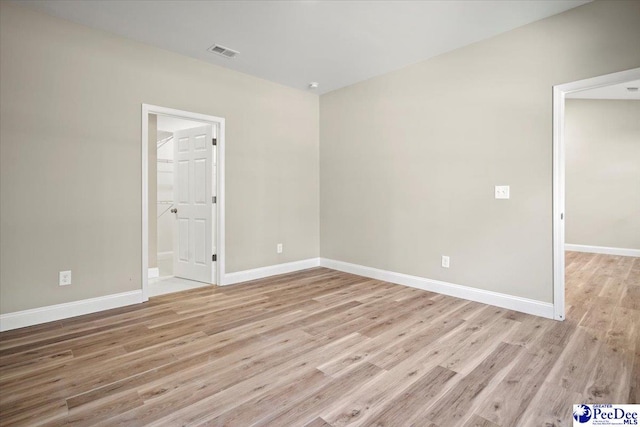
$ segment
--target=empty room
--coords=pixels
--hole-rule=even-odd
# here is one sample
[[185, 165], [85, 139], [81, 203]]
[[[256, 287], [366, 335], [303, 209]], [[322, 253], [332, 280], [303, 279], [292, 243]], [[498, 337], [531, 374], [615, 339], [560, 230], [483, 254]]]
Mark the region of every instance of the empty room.
[[640, 0], [288, 1], [0, 0], [0, 426], [380, 426], [471, 427], [637, 425], [640, 413]]

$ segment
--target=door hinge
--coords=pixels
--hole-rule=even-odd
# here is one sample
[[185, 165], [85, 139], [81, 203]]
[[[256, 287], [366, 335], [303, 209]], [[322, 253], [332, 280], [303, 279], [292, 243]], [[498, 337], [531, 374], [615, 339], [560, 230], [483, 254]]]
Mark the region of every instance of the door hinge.
[[212, 196], [212, 203], [215, 204], [217, 203], [217, 198], [216, 196]]
[[561, 218], [559, 219], [563, 220], [564, 218], [564, 213], [561, 213]]
[[217, 140], [216, 138], [212, 138], [212, 145], [215, 146], [217, 145]]
[[218, 255], [214, 254], [212, 256], [212, 261], [215, 262], [217, 261], [217, 256]]

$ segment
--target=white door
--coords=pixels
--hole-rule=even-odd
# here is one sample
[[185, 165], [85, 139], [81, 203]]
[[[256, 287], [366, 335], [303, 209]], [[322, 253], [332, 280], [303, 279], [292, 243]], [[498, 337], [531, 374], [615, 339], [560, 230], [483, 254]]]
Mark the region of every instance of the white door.
[[177, 223], [174, 228], [173, 249], [174, 276], [186, 279], [209, 283], [213, 283], [212, 268], [212, 254], [213, 228], [212, 207], [213, 200], [212, 159], [213, 155], [212, 136], [213, 130], [211, 125], [174, 132], [174, 207], [173, 211]]

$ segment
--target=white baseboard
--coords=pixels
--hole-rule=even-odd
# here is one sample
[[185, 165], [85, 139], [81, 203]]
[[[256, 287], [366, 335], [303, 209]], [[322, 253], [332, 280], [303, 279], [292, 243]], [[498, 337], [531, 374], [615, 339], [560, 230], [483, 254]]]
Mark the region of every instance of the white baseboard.
[[150, 279], [159, 277], [159, 268], [148, 268], [148, 278]]
[[553, 304], [505, 294], [430, 279], [353, 264], [329, 259], [321, 258], [320, 265], [327, 268], [398, 284], [486, 304], [552, 319], [554, 318], [554, 309]]
[[158, 252], [157, 255], [157, 259], [160, 260], [172, 259], [173, 257], [173, 251], [169, 251], [165, 252]]
[[5, 314], [0, 315], [0, 331], [6, 331], [34, 325], [101, 311], [125, 306], [143, 302], [142, 290], [127, 292], [60, 304]]
[[621, 256], [640, 257], [640, 249], [619, 248], [609, 247], [595, 246], [583, 245], [569, 244], [565, 244], [565, 250], [568, 251], [582, 252], [602, 254], [615, 255]]
[[225, 274], [224, 278], [221, 285], [229, 285], [252, 280], [264, 278], [276, 275], [284, 274], [310, 268], [317, 267], [320, 265], [320, 258], [311, 258], [304, 260], [291, 262], [253, 269], [230, 273]]

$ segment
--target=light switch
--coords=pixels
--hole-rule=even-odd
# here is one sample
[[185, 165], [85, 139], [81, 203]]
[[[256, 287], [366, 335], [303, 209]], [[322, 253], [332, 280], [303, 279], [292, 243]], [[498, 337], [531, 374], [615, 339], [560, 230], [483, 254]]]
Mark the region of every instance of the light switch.
[[507, 184], [507, 186], [495, 186], [495, 199], [509, 199], [510, 197], [510, 188]]

